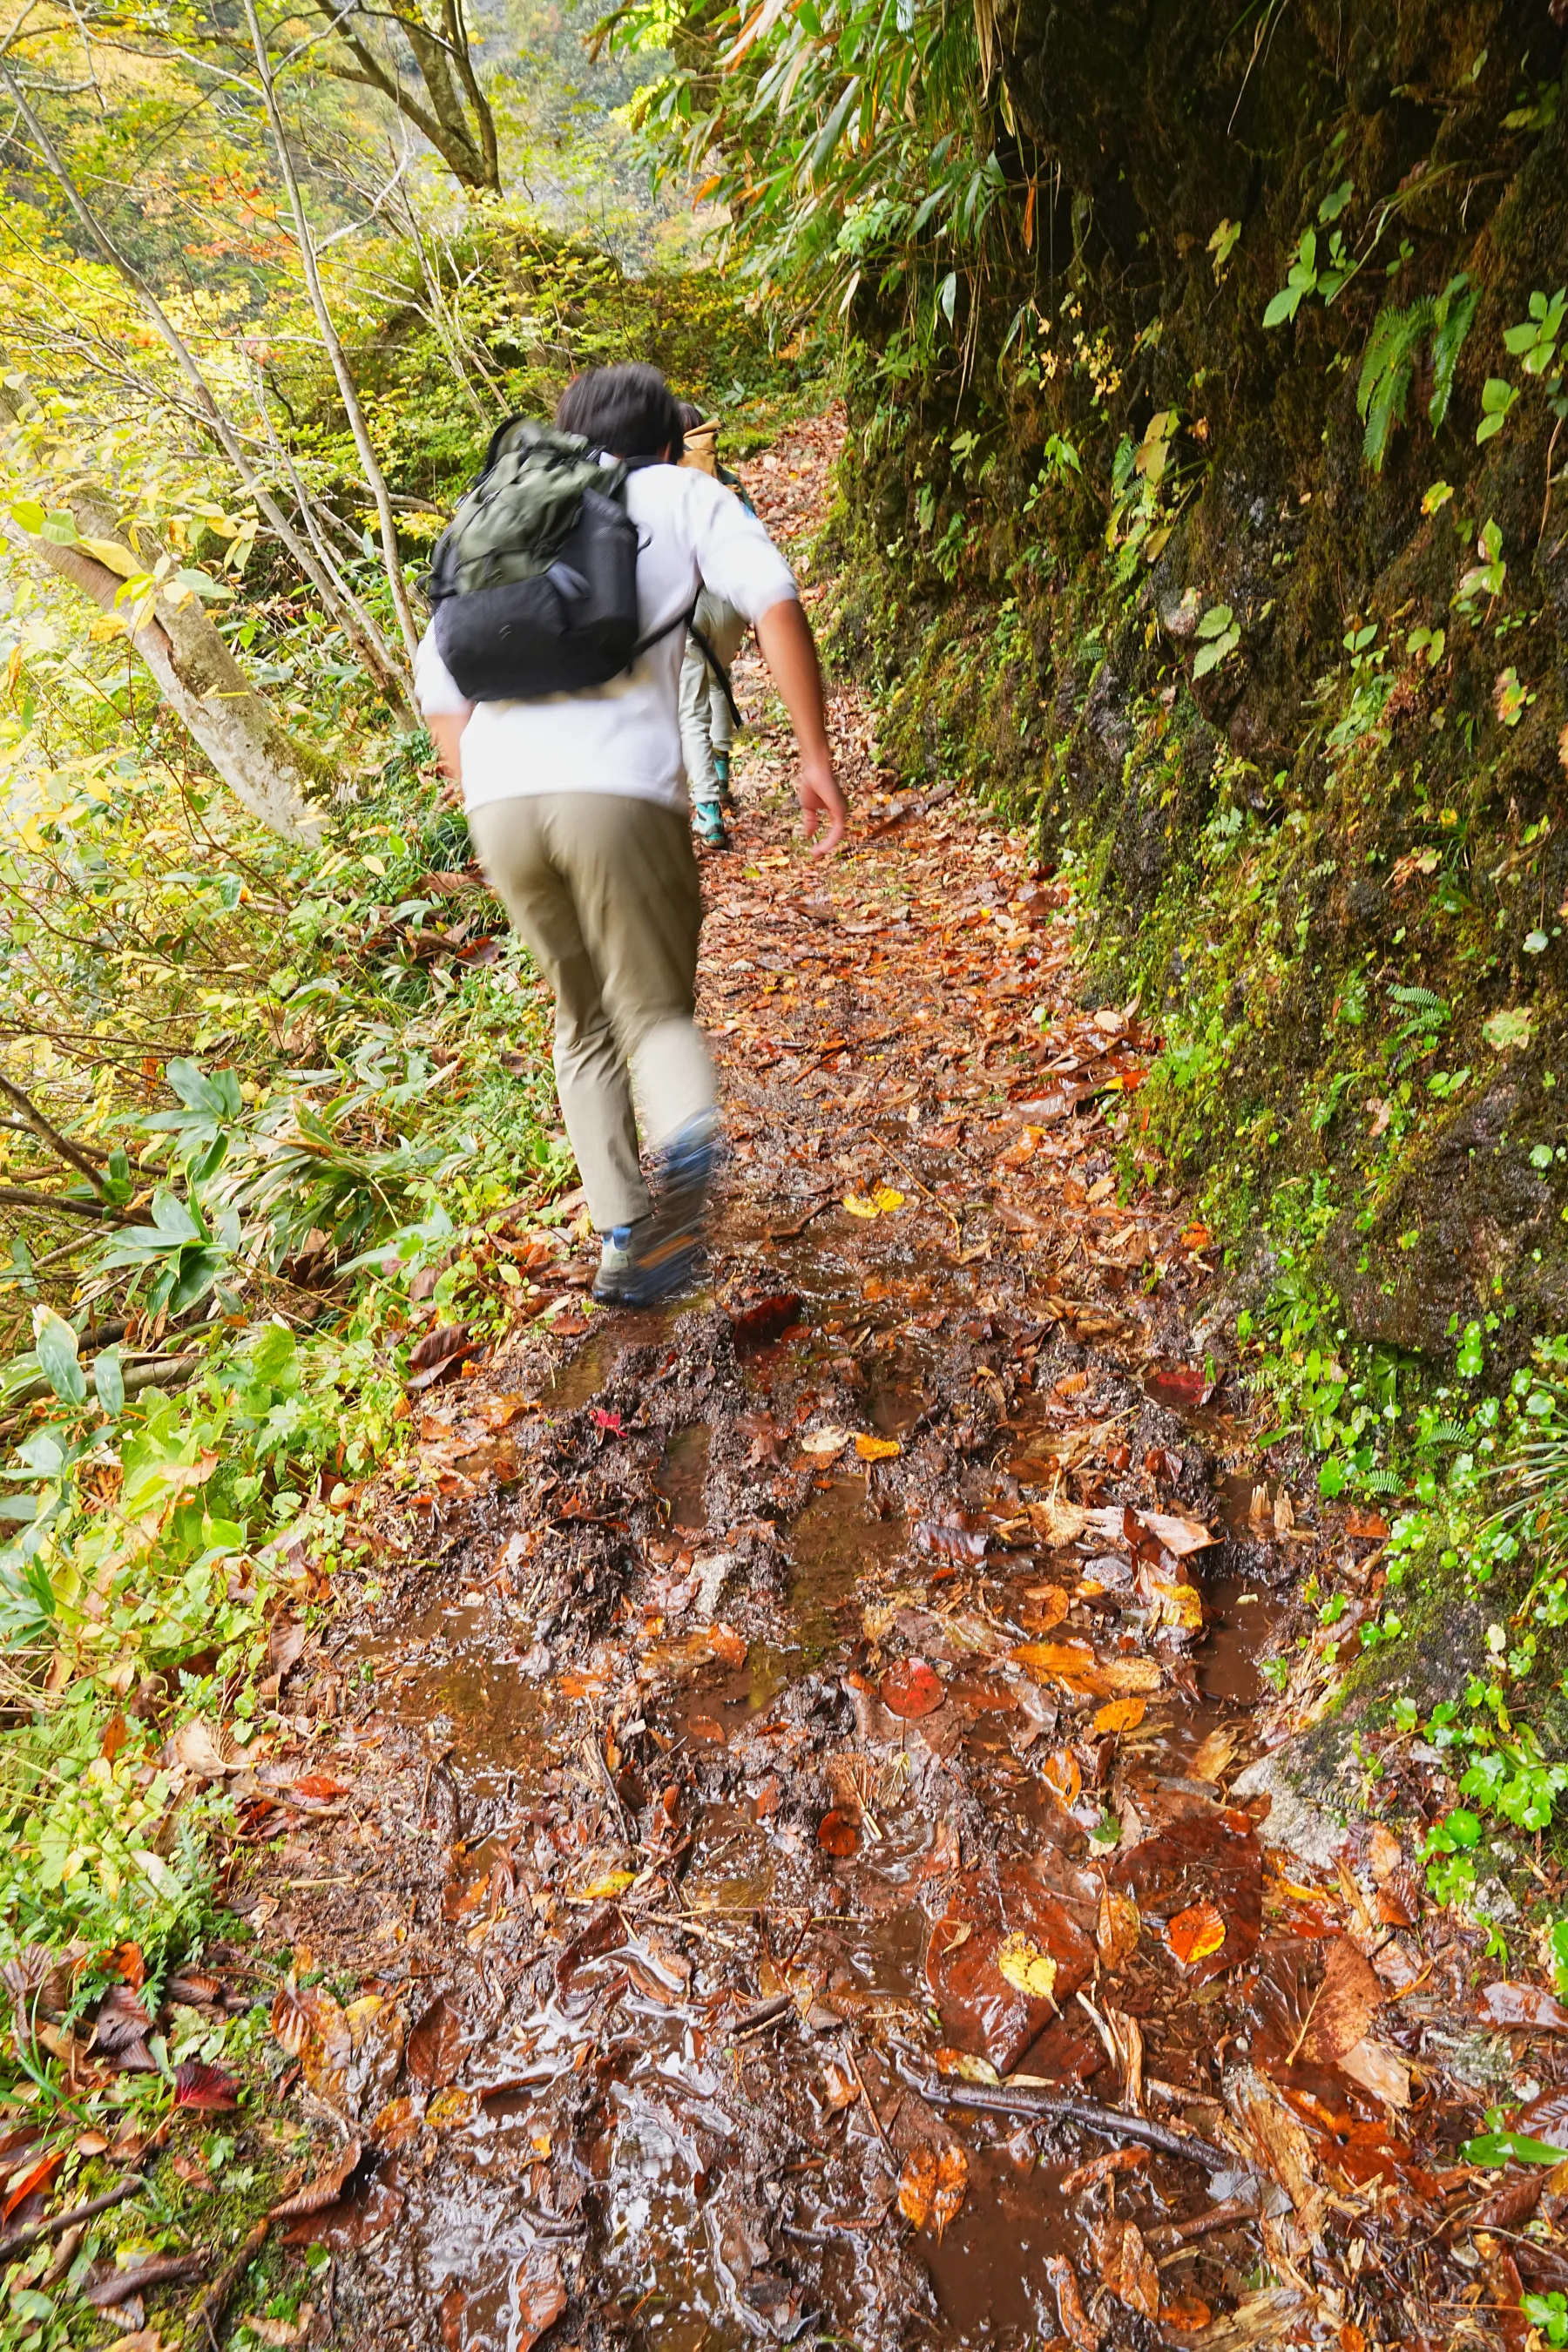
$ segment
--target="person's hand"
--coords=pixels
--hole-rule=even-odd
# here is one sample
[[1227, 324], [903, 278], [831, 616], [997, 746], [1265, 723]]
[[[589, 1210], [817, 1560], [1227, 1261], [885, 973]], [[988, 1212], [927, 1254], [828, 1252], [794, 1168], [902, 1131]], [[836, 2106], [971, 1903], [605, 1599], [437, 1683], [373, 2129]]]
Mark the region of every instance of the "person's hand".
[[[806, 840], [813, 841], [812, 856], [819, 859], [833, 855], [843, 841], [847, 824], [847, 807], [828, 760], [802, 761], [796, 785], [796, 795], [803, 812], [803, 834]], [[824, 827], [819, 839], [813, 840], [820, 826]]]

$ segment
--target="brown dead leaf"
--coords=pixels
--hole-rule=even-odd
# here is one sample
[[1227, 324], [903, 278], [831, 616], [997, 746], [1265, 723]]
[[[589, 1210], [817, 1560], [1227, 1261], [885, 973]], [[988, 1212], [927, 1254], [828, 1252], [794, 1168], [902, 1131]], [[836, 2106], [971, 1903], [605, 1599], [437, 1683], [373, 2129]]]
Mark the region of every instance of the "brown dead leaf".
[[352, 2138], [337, 2158], [305, 2186], [272, 2208], [268, 2218], [274, 2221], [300, 2218], [320, 2212], [337, 2201], [350, 2178], [361, 2162], [363, 2151], [359, 2137]]
[[1096, 1940], [1102, 1967], [1113, 1972], [1122, 1967], [1137, 1947], [1142, 1923], [1139, 1906], [1133, 1897], [1107, 1888], [1102, 1892], [1096, 1924]]
[[443, 1993], [432, 2001], [408, 2033], [405, 2058], [409, 2074], [426, 2088], [441, 2088], [453, 2082], [461, 2061], [463, 2036], [462, 2021], [455, 2007]]
[[1065, 2256], [1055, 2252], [1046, 2257], [1045, 2270], [1056, 2294], [1059, 2323], [1063, 2333], [1076, 2352], [1099, 2352], [1100, 2336], [1085, 2310], [1073, 2267]]
[[218, 1728], [205, 1719], [197, 1717], [181, 1727], [173, 1736], [172, 1746], [174, 1760], [203, 1780], [216, 1780], [243, 1769], [245, 1766], [226, 1751]]
[[1403, 1850], [1397, 1838], [1383, 1822], [1373, 1822], [1369, 1833], [1367, 1844], [1367, 1861], [1374, 1884], [1381, 1888], [1386, 1885], [1404, 1862]]
[[1152, 2322], [1158, 2316], [1160, 2300], [1158, 2271], [1135, 2223], [1108, 2214], [1100, 2221], [1092, 2232], [1091, 2244], [1103, 2282], [1123, 2305]]
[[1389, 2108], [1402, 2109], [1409, 2105], [1411, 2093], [1409, 2067], [1398, 2053], [1365, 2035], [1338, 2059], [1340, 2069]]
[[1384, 2000], [1384, 1989], [1366, 1958], [1350, 1937], [1338, 1937], [1328, 1946], [1323, 1979], [1314, 2002], [1302, 2043], [1303, 2053], [1313, 2063], [1342, 2064], [1346, 2053], [1362, 2041], [1375, 2012]]
[[1237, 1752], [1237, 1738], [1234, 1730], [1226, 1726], [1218, 1726], [1207, 1735], [1191, 1759], [1186, 1770], [1192, 1779], [1215, 1783], [1223, 1780]]
[[1068, 1593], [1062, 1588], [1053, 1583], [1029, 1589], [1026, 1593], [1020, 1621], [1025, 1631], [1032, 1634], [1041, 1634], [1049, 1632], [1068, 1615], [1070, 1604]]
[[1148, 2162], [1150, 2151], [1142, 2147], [1130, 2147], [1115, 2149], [1080, 2164], [1063, 2176], [1058, 2185], [1060, 2195], [1074, 2195], [1109, 2177], [1139, 2168]]
[[512, 2352], [528, 2352], [566, 2310], [568, 2296], [558, 2260], [552, 2255], [541, 2255], [536, 2252], [526, 2258], [514, 2281], [513, 2293], [516, 2309], [516, 2323], [507, 2337]]

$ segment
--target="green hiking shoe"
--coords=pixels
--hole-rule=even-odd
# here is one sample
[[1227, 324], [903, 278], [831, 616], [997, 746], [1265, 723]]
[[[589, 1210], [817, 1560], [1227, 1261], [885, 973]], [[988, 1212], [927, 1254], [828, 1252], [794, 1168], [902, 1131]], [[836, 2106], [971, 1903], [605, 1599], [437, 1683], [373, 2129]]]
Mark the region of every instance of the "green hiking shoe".
[[693, 810], [693, 826], [696, 839], [702, 845], [717, 850], [730, 847], [730, 838], [724, 823], [722, 810], [719, 801], [695, 803]]

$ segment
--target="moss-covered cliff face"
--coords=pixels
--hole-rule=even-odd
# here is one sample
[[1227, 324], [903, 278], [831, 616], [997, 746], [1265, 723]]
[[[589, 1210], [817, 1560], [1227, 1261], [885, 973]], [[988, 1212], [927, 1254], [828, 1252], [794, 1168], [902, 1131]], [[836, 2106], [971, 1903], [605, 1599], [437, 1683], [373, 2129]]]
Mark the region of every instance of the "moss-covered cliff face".
[[1038, 817], [1042, 856], [1078, 870], [1096, 911], [1099, 985], [1161, 1008], [1167, 1048], [1129, 1132], [1130, 1153], [1205, 1186], [1238, 1257], [1237, 1290], [1310, 1328], [1451, 1365], [1456, 1330], [1496, 1315], [1495, 1357], [1568, 1321], [1568, 320], [1551, 299], [1568, 284], [1568, 6], [1384, 0], [1354, 9], [1268, 0], [1238, 19], [1190, 0], [1071, 9], [1025, 0], [997, 19], [1001, 70], [1024, 180], [1007, 267], [955, 291], [951, 343], [917, 359], [892, 311], [860, 298], [844, 524], [855, 584], [843, 649], [884, 679], [891, 752], [909, 770], [962, 775]]

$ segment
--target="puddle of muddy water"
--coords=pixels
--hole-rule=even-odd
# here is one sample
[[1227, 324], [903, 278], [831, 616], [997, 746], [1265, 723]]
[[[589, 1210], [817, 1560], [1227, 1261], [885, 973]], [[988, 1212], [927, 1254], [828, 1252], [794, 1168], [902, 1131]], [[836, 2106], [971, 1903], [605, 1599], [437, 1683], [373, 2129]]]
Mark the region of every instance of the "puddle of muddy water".
[[668, 1440], [657, 1478], [658, 1488], [669, 1506], [670, 1524], [676, 1528], [700, 1533], [707, 1526], [707, 1509], [704, 1496], [711, 1435], [707, 1424], [698, 1424], [678, 1432]]
[[854, 1637], [859, 1629], [852, 1612], [854, 1602], [896, 1579], [894, 1571], [905, 1560], [909, 1532], [901, 1517], [878, 1517], [867, 1507], [870, 1481], [849, 1475], [834, 1477], [806, 1506], [791, 1527], [789, 1540], [791, 1572], [788, 1604], [805, 1666], [816, 1666], [837, 1645]]
[[523, 1668], [523, 1654], [499, 1627], [488, 1595], [444, 1595], [400, 1627], [393, 1640], [366, 1639], [345, 1659], [351, 1672], [370, 1679], [381, 1707], [404, 1721], [422, 1727], [433, 1749], [445, 1751], [468, 1796], [481, 1801], [510, 1802], [527, 1791], [549, 1759], [544, 1748], [548, 1694]]

